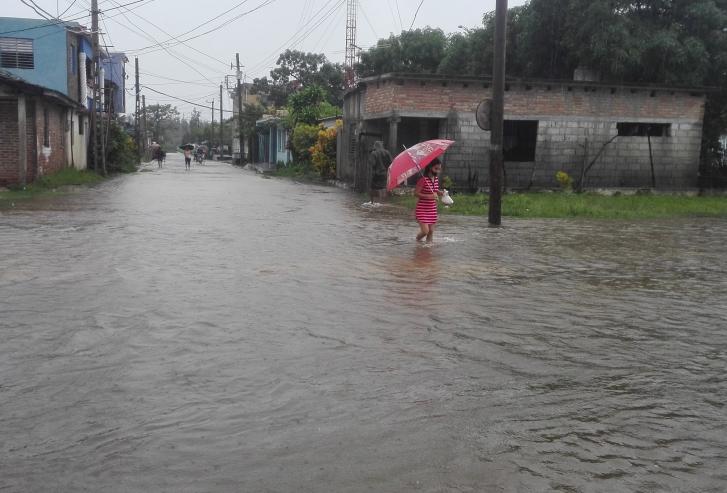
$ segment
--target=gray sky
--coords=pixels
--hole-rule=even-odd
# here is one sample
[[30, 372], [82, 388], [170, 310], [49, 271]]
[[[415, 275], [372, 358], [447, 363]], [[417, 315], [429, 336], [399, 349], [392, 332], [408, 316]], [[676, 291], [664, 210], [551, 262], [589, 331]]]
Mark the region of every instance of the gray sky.
[[[133, 58], [139, 48], [153, 47], [139, 55], [143, 84], [173, 96], [191, 100], [204, 106], [214, 98], [215, 106], [219, 107], [219, 85], [227, 74], [234, 74], [229, 65], [239, 50], [247, 80], [266, 75], [275, 64], [278, 54], [288, 48], [325, 53], [331, 61], [343, 62], [345, 45], [346, 1], [342, 0], [142, 0], [99, 0], [106, 43], [114, 45], [113, 51], [123, 51], [129, 54], [127, 90], [133, 85]], [[414, 22], [414, 27], [433, 26], [453, 33], [461, 25], [472, 27], [480, 25], [483, 13], [494, 9], [495, 0], [424, 0], [415, 22], [414, 15], [420, 0], [359, 0], [357, 45], [365, 48], [375, 43], [378, 38], [407, 29]], [[63, 19], [83, 18], [77, 22], [90, 25], [90, 0], [34, 0], [38, 5], [54, 16], [70, 7]], [[37, 18], [37, 14], [19, 0], [2, 0], [2, 16]], [[148, 103], [171, 103], [188, 116], [194, 106], [143, 89]], [[175, 39], [167, 50], [161, 50], [157, 44], [175, 36], [184, 40], [219, 26], [223, 27], [180, 45]], [[525, 0], [510, 0], [511, 6], [523, 4]], [[210, 111], [200, 108], [205, 119], [209, 119]], [[204, 23], [231, 9], [228, 13], [200, 27]], [[224, 104], [228, 109], [231, 103], [225, 94]], [[133, 112], [133, 103], [129, 97], [128, 109]], [[193, 83], [180, 83], [159, 76]]]

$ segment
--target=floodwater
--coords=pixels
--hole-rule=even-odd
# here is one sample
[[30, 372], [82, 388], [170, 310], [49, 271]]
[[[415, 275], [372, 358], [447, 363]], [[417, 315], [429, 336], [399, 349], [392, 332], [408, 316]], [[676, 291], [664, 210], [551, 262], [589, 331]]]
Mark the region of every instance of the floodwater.
[[515, 491], [614, 492], [651, 491], [720, 492], [727, 490], [727, 254], [727, 221], [710, 219], [650, 222], [508, 221], [502, 229], [488, 229], [482, 219], [445, 217], [432, 248], [414, 245], [415, 226], [406, 214], [360, 208], [361, 198], [336, 189], [265, 178], [224, 164], [209, 163], [186, 173], [178, 155], [171, 155], [166, 168], [119, 178], [79, 193], [40, 200], [0, 212], [0, 491], [448, 492]]

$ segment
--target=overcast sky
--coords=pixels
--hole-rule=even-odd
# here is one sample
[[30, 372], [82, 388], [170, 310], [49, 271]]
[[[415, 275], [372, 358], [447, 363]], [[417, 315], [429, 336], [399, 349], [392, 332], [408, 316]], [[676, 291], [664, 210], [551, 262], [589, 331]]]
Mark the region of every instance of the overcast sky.
[[[147, 103], [172, 103], [188, 116], [194, 106], [153, 92], [153, 89], [206, 106], [213, 99], [219, 108], [219, 85], [228, 74], [234, 74], [229, 64], [235, 60], [235, 53], [239, 51], [247, 80], [266, 75], [275, 64], [278, 54], [288, 48], [323, 53], [334, 62], [343, 62], [345, 44], [346, 0], [99, 0], [105, 43], [114, 45], [110, 50], [127, 52], [129, 56], [127, 90], [133, 86], [134, 56], [138, 54]], [[447, 32], [457, 31], [461, 25], [472, 27], [480, 25], [483, 13], [494, 9], [495, 0], [424, 0], [416, 20], [414, 16], [421, 0], [359, 0], [357, 45], [366, 48], [378, 39], [411, 27], [437, 26]], [[90, 0], [35, 0], [36, 4], [54, 16], [69, 9], [62, 17], [90, 25]], [[38, 14], [19, 0], [2, 0], [2, 16], [38, 18]], [[185, 40], [198, 35], [202, 35], [183, 44], [173, 40], [174, 45], [167, 50], [160, 49], [157, 43], [169, 40], [173, 36]], [[525, 0], [510, 0], [510, 6], [521, 5]], [[211, 111], [200, 108], [206, 120]], [[129, 98], [128, 110], [133, 112], [133, 101]], [[224, 104], [229, 109], [230, 102], [225, 94]], [[133, 51], [149, 47], [146, 52]], [[181, 83], [169, 79], [192, 82]]]

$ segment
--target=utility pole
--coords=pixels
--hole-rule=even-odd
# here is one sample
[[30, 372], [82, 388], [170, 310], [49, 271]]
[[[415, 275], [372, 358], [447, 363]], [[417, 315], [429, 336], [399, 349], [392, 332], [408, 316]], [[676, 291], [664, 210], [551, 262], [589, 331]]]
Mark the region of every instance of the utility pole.
[[237, 53], [236, 58], [237, 72], [236, 70], [237, 82], [238, 117], [238, 135], [240, 151], [240, 165], [244, 165], [244, 142], [243, 119], [243, 115], [242, 111], [243, 107], [242, 96], [242, 81], [241, 83], [242, 76], [239, 53]]
[[220, 84], [220, 107], [219, 111], [220, 115], [220, 144], [219, 142], [220, 157], [224, 156], [224, 129], [223, 106], [223, 86], [224, 85]]
[[489, 224], [498, 227], [501, 223], [502, 207], [502, 186], [504, 162], [503, 147], [504, 121], [505, 64], [506, 46], [506, 29], [508, 6], [508, 0], [497, 0], [496, 7], [493, 79], [493, 90], [491, 112], [491, 135], [489, 181], [490, 188], [489, 203]]
[[142, 146], [141, 139], [141, 113], [140, 90], [139, 60], [137, 56], [135, 59], [135, 84], [136, 106], [135, 140], [137, 149], [137, 162], [140, 163], [141, 161]]
[[144, 154], [144, 158], [146, 156], [147, 134], [147, 119], [146, 110], [145, 95], [142, 95], [142, 150]]
[[214, 99], [210, 101], [205, 101], [208, 103], [206, 104], [211, 104], [211, 124], [209, 138], [209, 143], [211, 147], [213, 147], [214, 135], [215, 135], [214, 131], [215, 111], [215, 101]]
[[99, 74], [99, 19], [98, 0], [92, 0], [91, 4], [92, 26], [92, 44], [93, 58], [92, 62], [93, 84], [93, 107], [91, 113], [91, 124], [92, 134], [91, 138], [92, 146], [92, 161], [94, 171], [98, 171], [99, 143], [100, 134], [98, 126], [98, 115], [100, 99], [99, 94], [99, 82], [98, 78]]

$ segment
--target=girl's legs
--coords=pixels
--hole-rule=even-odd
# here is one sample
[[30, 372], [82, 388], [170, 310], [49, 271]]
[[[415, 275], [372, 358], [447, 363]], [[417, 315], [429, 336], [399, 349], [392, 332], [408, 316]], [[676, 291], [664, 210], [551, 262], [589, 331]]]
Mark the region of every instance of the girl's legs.
[[435, 229], [435, 225], [433, 224], [431, 225], [429, 225], [428, 232], [426, 236], [426, 239], [427, 243], [431, 243], [433, 240], [433, 236]]
[[430, 234], [430, 226], [426, 224], [419, 222], [420, 227], [420, 231], [416, 238], [417, 241], [420, 241], [426, 237]]

